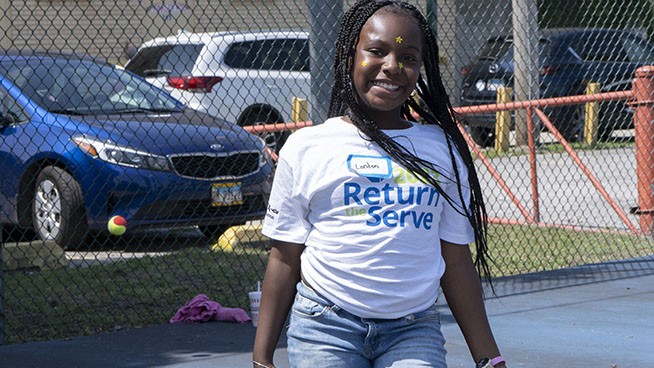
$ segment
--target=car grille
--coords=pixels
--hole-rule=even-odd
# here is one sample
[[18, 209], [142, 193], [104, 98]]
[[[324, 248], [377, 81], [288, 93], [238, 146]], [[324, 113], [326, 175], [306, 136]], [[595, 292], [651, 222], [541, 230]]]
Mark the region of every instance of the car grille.
[[244, 196], [242, 204], [231, 206], [212, 206], [210, 200], [180, 201], [175, 201], [159, 202], [143, 207], [135, 214], [134, 219], [141, 220], [157, 220], [161, 221], [168, 220], [185, 221], [194, 220], [224, 218], [235, 217], [248, 217], [250, 218], [263, 217], [266, 208], [264, 195], [257, 195], [255, 196]]
[[259, 170], [260, 152], [240, 152], [228, 155], [213, 155], [201, 154], [172, 156], [171, 160], [175, 170], [180, 176], [199, 179], [237, 178], [249, 175], [255, 173]]

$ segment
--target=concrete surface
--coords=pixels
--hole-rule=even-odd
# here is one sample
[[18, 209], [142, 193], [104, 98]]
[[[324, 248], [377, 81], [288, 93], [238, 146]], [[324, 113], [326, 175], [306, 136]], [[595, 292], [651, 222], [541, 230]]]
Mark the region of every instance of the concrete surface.
[[[489, 317], [500, 346], [511, 367], [547, 368], [551, 367], [634, 368], [654, 366], [654, 255], [646, 258], [509, 277], [495, 280], [496, 296], [486, 300]], [[0, 368], [78, 367], [251, 367], [251, 350], [255, 330], [251, 325], [212, 322], [201, 324], [185, 324], [163, 325], [71, 339], [0, 346]], [[446, 306], [442, 305], [443, 330], [447, 340], [448, 367], [474, 367], [464, 341]], [[284, 337], [275, 357], [278, 368], [288, 368]]]

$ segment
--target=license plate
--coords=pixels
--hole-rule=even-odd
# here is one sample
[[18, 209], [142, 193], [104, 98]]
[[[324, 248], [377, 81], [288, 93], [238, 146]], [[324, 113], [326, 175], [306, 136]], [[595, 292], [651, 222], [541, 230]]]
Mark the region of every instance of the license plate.
[[226, 206], [239, 205], [243, 203], [243, 198], [240, 183], [214, 183], [211, 187], [211, 206]]

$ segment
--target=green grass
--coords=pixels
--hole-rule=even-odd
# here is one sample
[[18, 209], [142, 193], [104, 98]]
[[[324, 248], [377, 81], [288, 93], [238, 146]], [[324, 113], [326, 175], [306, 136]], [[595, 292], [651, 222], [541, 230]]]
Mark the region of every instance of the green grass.
[[[182, 305], [196, 295], [202, 293], [225, 306], [248, 309], [247, 293], [263, 275], [268, 254], [261, 246], [230, 251], [212, 251], [206, 247], [191, 247], [162, 256], [128, 260], [85, 268], [69, 268], [50, 271], [6, 271], [3, 276], [5, 316], [5, 343], [11, 343], [56, 339], [166, 323]], [[540, 227], [492, 225], [489, 229], [490, 248], [494, 259], [493, 275], [501, 276], [556, 269], [585, 264], [643, 256], [654, 253], [654, 243], [648, 238], [605, 232], [586, 232]]]
[[493, 276], [506, 276], [548, 270], [552, 270], [586, 264], [639, 257], [654, 254], [654, 240], [650, 237], [643, 237], [607, 231], [580, 231], [551, 227], [522, 226], [514, 225], [491, 225], [489, 229], [489, 245], [495, 264], [491, 267]]
[[227, 307], [248, 307], [248, 293], [262, 276], [265, 270], [266, 254], [263, 250], [242, 250], [231, 252], [217, 252], [207, 249], [189, 248], [165, 256], [134, 259], [84, 268], [71, 268], [39, 272], [7, 272], [3, 275], [5, 312], [5, 342], [13, 343], [61, 338], [166, 323], [178, 309], [196, 295], [201, 293]]

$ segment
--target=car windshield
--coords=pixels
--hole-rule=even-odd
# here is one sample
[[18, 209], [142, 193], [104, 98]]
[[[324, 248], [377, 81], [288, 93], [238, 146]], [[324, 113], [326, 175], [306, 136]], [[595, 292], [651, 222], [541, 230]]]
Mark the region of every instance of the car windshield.
[[501, 58], [506, 56], [508, 51], [512, 48], [512, 44], [511, 40], [504, 38], [493, 38], [488, 40], [480, 52], [478, 56], [478, 60], [496, 61]]
[[4, 62], [0, 67], [0, 72], [15, 84], [35, 103], [50, 112], [72, 115], [101, 114], [111, 114], [129, 112], [167, 112], [180, 111], [184, 106], [166, 93], [130, 73], [107, 64], [100, 64], [87, 60], [71, 59], [31, 58], [23, 61]]
[[[503, 37], [499, 38], [490, 38], [480, 52], [478, 58], [479, 61], [490, 61], [494, 62], [507, 61], [512, 61], [514, 53], [513, 42], [512, 38]], [[538, 41], [538, 51], [541, 62], [548, 54], [551, 46], [547, 40], [541, 37]]]

